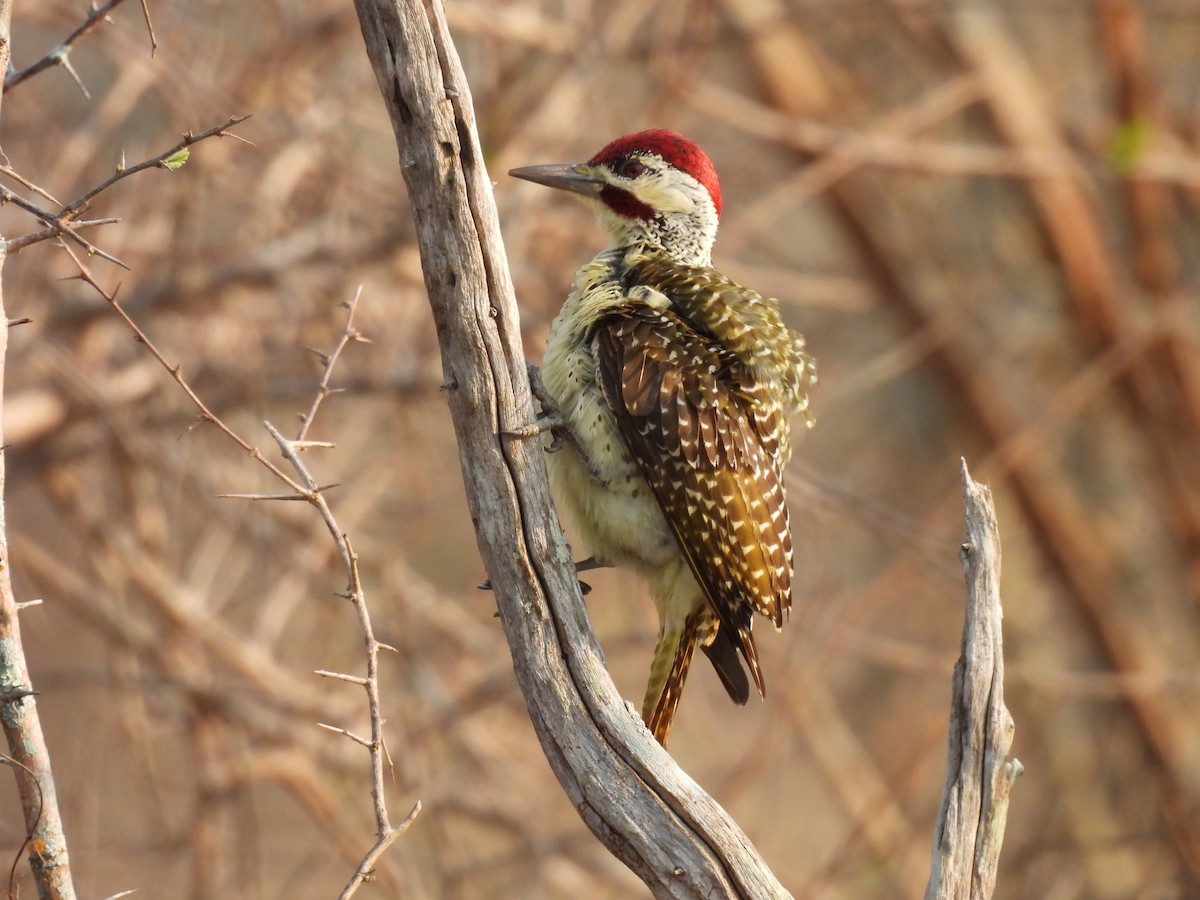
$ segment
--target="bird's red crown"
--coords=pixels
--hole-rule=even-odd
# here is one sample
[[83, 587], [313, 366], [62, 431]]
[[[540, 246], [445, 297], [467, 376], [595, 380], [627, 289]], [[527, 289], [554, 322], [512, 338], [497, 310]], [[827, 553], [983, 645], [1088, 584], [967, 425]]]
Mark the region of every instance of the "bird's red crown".
[[715, 166], [699, 145], [678, 133], [660, 129], [652, 129], [624, 136], [613, 140], [588, 161], [590, 165], [602, 165], [614, 163], [621, 159], [640, 152], [656, 154], [669, 164], [695, 178], [709, 192], [719, 218], [722, 207], [721, 193]]

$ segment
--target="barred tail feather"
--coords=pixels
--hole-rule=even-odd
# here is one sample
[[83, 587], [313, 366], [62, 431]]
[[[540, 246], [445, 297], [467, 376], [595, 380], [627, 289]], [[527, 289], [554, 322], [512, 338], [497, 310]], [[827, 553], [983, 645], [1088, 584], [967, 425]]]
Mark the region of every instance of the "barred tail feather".
[[697, 647], [710, 637], [712, 627], [705, 610], [699, 609], [688, 615], [681, 629], [664, 629], [660, 634], [651, 669], [651, 676], [643, 706], [643, 718], [656, 739], [665, 747], [681, 696], [692, 658]]

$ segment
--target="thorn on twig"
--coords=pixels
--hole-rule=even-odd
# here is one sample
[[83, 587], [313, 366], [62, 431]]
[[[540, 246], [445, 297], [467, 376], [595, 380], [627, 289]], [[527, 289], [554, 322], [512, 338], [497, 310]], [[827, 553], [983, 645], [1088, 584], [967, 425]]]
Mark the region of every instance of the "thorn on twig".
[[61, 45], [50, 54], [54, 63], [67, 70], [87, 100], [91, 100], [90, 94], [82, 80], [69, 61], [70, 45]]
[[314, 670], [314, 674], [324, 677], [364, 686], [369, 684], [368, 679], [358, 676], [318, 669]]
[[[222, 130], [216, 133], [216, 137], [227, 137], [243, 143], [249, 146], [254, 147], [258, 146], [254, 142], [238, 134], [226, 130]], [[243, 116], [239, 121], [249, 118], [249, 116]]]
[[194, 417], [185, 430], [184, 434], [189, 433], [206, 421], [206, 417], [198, 414]]
[[418, 800], [412, 808], [406, 817], [394, 830], [397, 835], [401, 834], [409, 828], [422, 809], [422, 803]]
[[17, 686], [5, 691], [0, 691], [0, 703], [5, 705], [18, 702], [29, 697], [38, 696], [38, 692], [30, 688], [22, 686]]
[[263, 494], [241, 493], [224, 493], [215, 495], [219, 499], [228, 499], [265, 500], [297, 501], [308, 501], [312, 498], [300, 493]]
[[369, 749], [374, 749], [374, 745], [372, 741], [343, 728], [322, 723], [317, 723], [318, 727], [343, 736]]
[[390, 754], [390, 751], [387, 745], [386, 739], [381, 738], [381, 743], [385, 761], [389, 771], [393, 785], [396, 781], [394, 762]]

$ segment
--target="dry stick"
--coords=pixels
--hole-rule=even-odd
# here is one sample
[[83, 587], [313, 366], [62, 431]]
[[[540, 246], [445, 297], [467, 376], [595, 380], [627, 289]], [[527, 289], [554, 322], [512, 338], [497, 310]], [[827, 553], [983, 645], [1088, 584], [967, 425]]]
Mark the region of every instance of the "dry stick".
[[352, 341], [365, 342], [369, 341], [352, 325], [362, 289], [359, 285], [352, 300], [344, 305], [348, 312], [342, 335], [331, 353], [321, 354], [324, 370], [317, 392], [308, 412], [302, 416], [302, 424], [295, 440], [289, 442], [269, 423], [263, 423], [287, 458], [314, 492], [314, 504], [331, 532], [349, 574], [350, 583], [343, 597], [351, 602], [359, 619], [359, 624], [366, 643], [367, 675], [363, 678], [319, 670], [317, 674], [362, 685], [367, 694], [370, 714], [371, 738], [367, 740], [346, 730], [320, 724], [325, 728], [338, 732], [364, 746], [370, 751], [372, 793], [377, 830], [376, 842], [361, 861], [340, 895], [341, 900], [351, 897], [372, 872], [377, 859], [411, 824], [422, 807], [418, 800], [400, 826], [391, 826], [386, 804], [385, 772], [386, 750], [383, 734], [383, 721], [378, 682], [378, 656], [381, 649], [391, 649], [376, 639], [360, 578], [357, 555], [353, 551], [348, 538], [341, 533], [321, 492], [299, 458], [299, 451], [320, 444], [306, 439], [320, 404], [334, 391], [329, 386], [334, 366], [344, 348]]
[[[39, 897], [49, 900], [73, 900], [75, 895], [48, 749], [42, 729], [22, 641], [18, 605], [13, 591], [4, 502], [5, 460], [3, 433], [0, 425], [0, 725], [12, 759], [29, 849], [28, 858]], [[10, 61], [12, 0], [0, 0], [0, 71], [6, 71]], [[0, 290], [0, 424], [3, 419], [4, 377], [9, 327]], [[0, 239], [0, 272], [7, 257], [7, 244]]]
[[781, 897], [788, 896], [735, 822], [677, 766], [615, 689], [583, 608], [571, 556], [551, 507], [541, 443], [500, 437], [500, 432], [534, 419], [516, 307], [466, 81], [438, 0], [355, 0], [366, 45], [395, 131], [401, 164], [415, 218], [425, 281], [437, 329], [467, 495], [479, 545], [511, 650], [518, 683], [549, 764], [589, 829], [659, 897]]
[[953, 675], [947, 779], [934, 832], [932, 869], [925, 900], [986, 900], [993, 894], [1011, 787], [1023, 770], [1019, 761], [1008, 756], [1015, 727], [1003, 699], [1002, 609], [1000, 595], [1000, 540], [990, 489], [971, 479], [964, 459], [961, 468], [966, 514], [966, 538], [959, 553], [967, 584], [966, 612], [961, 653]]
[[[418, 801], [398, 827], [391, 825], [386, 805], [385, 771], [388, 761], [383, 736], [383, 719], [378, 682], [378, 655], [381, 649], [394, 649], [376, 639], [359, 574], [358, 559], [346, 534], [342, 532], [318, 484], [299, 457], [300, 450], [321, 444], [300, 438], [288, 441], [270, 422], [264, 421], [263, 425], [299, 476], [299, 482], [289, 477], [235, 432], [207, 407], [182, 375], [179, 366], [172, 366], [159, 349], [117, 301], [115, 292], [105, 292], [82, 260], [66, 247], [80, 271], [80, 277], [103, 297], [153, 356], [170, 374], [200, 412], [200, 419], [212, 424], [293, 490], [292, 495], [242, 494], [224, 496], [258, 500], [303, 500], [315, 508], [333, 539], [348, 576], [347, 590], [339, 595], [352, 603], [366, 642], [367, 672], [361, 683], [367, 692], [371, 734], [369, 741], [344, 729], [322, 726], [343, 735], [368, 748], [371, 761], [371, 790], [377, 828], [376, 841], [361, 861], [340, 896], [343, 900], [352, 896], [360, 885], [369, 878], [379, 857], [410, 826], [422, 806]], [[325, 356], [325, 369], [316, 400], [305, 418], [300, 434], [305, 435], [321, 399], [334, 392], [328, 386], [333, 364], [348, 342], [366, 340], [352, 325], [359, 293], [344, 306], [348, 309], [347, 322], [335, 351]], [[350, 682], [354, 676], [334, 676]]]

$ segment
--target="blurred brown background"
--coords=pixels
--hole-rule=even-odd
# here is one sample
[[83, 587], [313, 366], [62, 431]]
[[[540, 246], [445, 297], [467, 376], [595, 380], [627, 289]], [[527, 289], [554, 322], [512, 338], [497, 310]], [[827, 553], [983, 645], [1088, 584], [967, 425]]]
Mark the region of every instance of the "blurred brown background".
[[[1189, 1], [980, 3], [778, 0], [450, 3], [447, 11], [470, 77], [533, 360], [576, 268], [601, 246], [602, 234], [578, 203], [503, 175], [512, 165], [584, 159], [615, 135], [655, 125], [680, 129], [704, 144], [720, 170], [727, 209], [714, 259], [723, 272], [781, 300], [820, 362], [816, 428], [800, 445], [790, 478], [799, 586], [791, 625], [759, 639], [769, 698], [738, 710], [705, 665], [692, 675], [670, 748], [684, 767], [728, 808], [797, 897], [904, 898], [921, 895], [944, 770], [949, 683], [961, 626], [959, 457], [996, 492], [1003, 542], [1009, 701], [1026, 773], [1015, 787], [997, 895], [1003, 898], [1181, 898], [1200, 893], [1200, 6]], [[161, 46], [152, 60], [137, 4], [127, 3], [70, 57], [91, 98], [55, 68], [6, 95], [0, 134], [8, 164], [66, 202], [109, 174], [237, 113], [254, 113], [234, 139], [203, 142], [182, 171], [142, 173], [99, 198], [92, 212], [123, 218], [89, 236], [133, 269], [91, 264], [219, 414], [265, 450], [264, 418], [292, 431], [320, 376], [309, 347], [331, 348], [356, 285], [365, 285], [357, 323], [374, 342], [348, 350], [313, 434], [338, 446], [310, 459], [359, 555], [380, 638], [401, 649], [382, 661], [395, 820], [418, 798], [426, 808], [360, 897], [641, 897], [642, 886], [590, 836], [552, 779], [524, 711], [470, 529], [396, 151], [349, 0], [239, 2], [150, 3]], [[314, 676], [314, 668], [362, 671], [361, 643], [327, 534], [308, 508], [215, 499], [218, 493], [275, 489], [260, 470], [211, 428], [196, 428], [185, 397], [52, 245], [15, 254], [4, 268], [7, 314], [34, 320], [11, 331], [6, 400], [9, 535], [20, 599], [46, 599], [21, 617], [82, 896], [138, 888], [140, 897], [333, 897], [371, 841], [365, 752], [313, 723], [365, 730], [361, 692]], [[627, 574], [594, 573], [588, 608], [622, 693], [640, 699], [656, 626], [649, 599]], [[87, 15], [84, 2], [17, 4], [13, 64], [24, 66], [54, 46]], [[11, 859], [23, 838], [11, 778], [0, 779], [0, 859]], [[6, 237], [35, 229], [28, 215], [0, 210]]]

